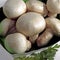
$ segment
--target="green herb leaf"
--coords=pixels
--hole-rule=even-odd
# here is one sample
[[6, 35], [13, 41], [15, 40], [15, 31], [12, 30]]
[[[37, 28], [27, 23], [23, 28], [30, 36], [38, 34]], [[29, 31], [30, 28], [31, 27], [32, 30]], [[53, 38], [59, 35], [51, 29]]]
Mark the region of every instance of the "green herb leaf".
[[22, 0], [26, 3], [28, 0]]
[[58, 47], [59, 49], [60, 45], [56, 44], [56, 45], [48, 47], [47, 49], [39, 53], [32, 53], [30, 57], [29, 56], [27, 57], [25, 56], [21, 57], [21, 56], [16, 58], [15, 60], [54, 60], [54, 57], [56, 53]]

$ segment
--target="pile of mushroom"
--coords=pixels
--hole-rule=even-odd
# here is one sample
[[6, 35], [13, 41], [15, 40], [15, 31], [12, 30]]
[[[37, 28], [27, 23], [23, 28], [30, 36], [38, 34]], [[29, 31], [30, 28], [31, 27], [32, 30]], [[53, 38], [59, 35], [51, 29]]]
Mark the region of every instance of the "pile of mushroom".
[[60, 14], [60, 0], [47, 0], [47, 3], [46, 4], [40, 1], [36, 0], [28, 0], [26, 3], [22, 0], [7, 0], [7, 1], [3, 7], [3, 13], [5, 14], [6, 18], [1, 21], [0, 24], [0, 35], [4, 36], [5, 37], [4, 44], [5, 48], [11, 53], [16, 53], [21, 54], [27, 52], [25, 51], [30, 51], [30, 48], [31, 50], [33, 44], [37, 43], [37, 46], [40, 47], [48, 44], [48, 43], [52, 38], [54, 35], [59, 36], [60, 38], [60, 20], [56, 18], [57, 14]]

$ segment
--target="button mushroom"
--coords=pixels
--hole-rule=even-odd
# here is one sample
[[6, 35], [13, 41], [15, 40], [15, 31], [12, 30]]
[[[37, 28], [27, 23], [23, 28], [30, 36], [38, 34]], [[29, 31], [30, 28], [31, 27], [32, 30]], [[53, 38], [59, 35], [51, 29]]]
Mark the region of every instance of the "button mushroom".
[[19, 33], [13, 33], [15, 34], [11, 34], [6, 37], [5, 40], [4, 44], [7, 50], [11, 53], [15, 53], [22, 54], [23, 53], [31, 48], [31, 44], [26, 38], [23, 34]]
[[52, 31], [50, 29], [46, 29], [37, 39], [37, 46], [40, 47], [45, 45], [49, 43], [48, 42], [52, 39], [53, 35]]
[[51, 39], [53, 36], [53, 35], [60, 36], [60, 23], [59, 19], [53, 17], [50, 17], [46, 18], [46, 24], [47, 22], [46, 26], [47, 25], [46, 29], [42, 34], [42, 36], [41, 34], [37, 40], [37, 44], [39, 47], [42, 46], [46, 45]]
[[45, 18], [44, 20], [43, 16], [40, 16], [42, 15], [34, 12], [29, 12], [24, 14], [20, 17], [19, 17], [16, 23], [16, 27], [17, 31], [27, 36], [32, 36], [40, 33], [45, 29], [46, 25]]
[[28, 11], [30, 11], [37, 12], [43, 15], [44, 16], [46, 16], [48, 12], [46, 7], [44, 3], [40, 1], [36, 0], [28, 0], [26, 3]]
[[47, 0], [47, 8], [51, 13], [55, 13], [59, 14], [60, 12], [60, 0]]
[[2, 20], [0, 24], [0, 35], [6, 36], [5, 35], [7, 34], [8, 30], [12, 28], [15, 24], [15, 21], [14, 21], [10, 19], [6, 18]]
[[47, 27], [49, 27], [51, 29], [56, 36], [60, 36], [60, 20], [56, 18], [52, 17], [48, 17], [47, 19], [46, 17], [46, 21], [47, 25], [46, 23]]
[[26, 12], [26, 5], [23, 0], [8, 0], [3, 7], [3, 11], [5, 15], [9, 18], [16, 18], [20, 16], [21, 15]]

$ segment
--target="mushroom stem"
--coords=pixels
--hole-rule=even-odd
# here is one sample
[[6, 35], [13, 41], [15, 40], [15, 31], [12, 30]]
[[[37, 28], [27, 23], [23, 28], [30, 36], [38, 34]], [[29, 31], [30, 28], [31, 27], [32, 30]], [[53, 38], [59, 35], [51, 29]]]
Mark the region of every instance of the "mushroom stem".
[[37, 34], [29, 37], [29, 41], [31, 41], [31, 43], [35, 43], [36, 39], [37, 39], [39, 34]]
[[12, 27], [12, 28], [8, 30], [7, 35], [12, 34], [17, 32], [19, 31], [17, 31], [15, 26]]
[[27, 47], [26, 51], [29, 51], [31, 47], [31, 42], [27, 40], [26, 44], [27, 42]]
[[45, 30], [42, 35], [39, 36], [37, 40], [37, 44], [39, 47], [42, 46], [46, 45], [52, 38], [53, 37], [53, 33], [52, 32], [49, 28]]

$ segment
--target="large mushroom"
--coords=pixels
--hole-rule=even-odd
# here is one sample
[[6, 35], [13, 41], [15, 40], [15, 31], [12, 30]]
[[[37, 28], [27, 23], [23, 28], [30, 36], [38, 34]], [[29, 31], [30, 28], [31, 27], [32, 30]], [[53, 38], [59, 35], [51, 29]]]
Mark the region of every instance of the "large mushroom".
[[33, 12], [29, 12], [24, 14], [20, 17], [19, 17], [16, 23], [16, 27], [17, 31], [27, 36], [32, 36], [40, 33], [45, 29], [46, 25], [45, 19], [44, 19], [42, 15], [41, 17], [41, 14]]
[[59, 36], [60, 38], [60, 23], [59, 19], [53, 17], [50, 17], [46, 18], [46, 24], [47, 22], [46, 26], [47, 25], [46, 29], [42, 34], [42, 36], [41, 34], [37, 40], [37, 44], [39, 47], [42, 46], [46, 45], [51, 39], [52, 39], [53, 35]]
[[24, 35], [20, 33], [13, 33], [15, 34], [11, 34], [6, 37], [5, 40], [4, 44], [6, 49], [11, 53], [16, 53], [21, 54], [30, 49], [31, 48], [31, 44], [30, 41], [28, 41]]
[[16, 18], [20, 16], [21, 15], [26, 12], [26, 5], [23, 0], [8, 0], [3, 7], [3, 11], [5, 15], [9, 18]]

